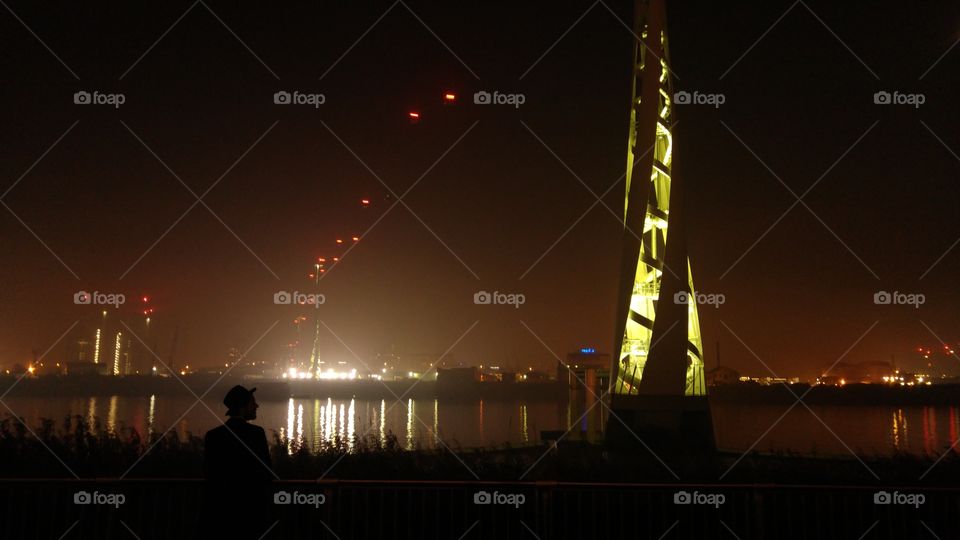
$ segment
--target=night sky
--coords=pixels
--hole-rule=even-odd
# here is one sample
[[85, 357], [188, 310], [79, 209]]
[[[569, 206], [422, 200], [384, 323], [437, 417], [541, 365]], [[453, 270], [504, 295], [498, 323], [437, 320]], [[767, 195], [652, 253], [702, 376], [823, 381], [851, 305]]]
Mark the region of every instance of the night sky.
[[[0, 112], [0, 186], [5, 192], [0, 210], [0, 364], [25, 363], [80, 321], [50, 352], [47, 361], [64, 359], [79, 332], [88, 331], [96, 309], [72, 303], [75, 291], [123, 292], [129, 301], [118, 313], [135, 331], [143, 327], [136, 298], [146, 292], [156, 310], [150, 337], [165, 358], [178, 327], [177, 364], [222, 364], [229, 348], [251, 349], [250, 359], [277, 360], [294, 334], [293, 319], [305, 310], [272, 304], [275, 291], [311, 290], [307, 276], [316, 257], [343, 254], [333, 241], [361, 234], [363, 239], [321, 280], [324, 352], [331, 359], [353, 360], [345, 345], [366, 361], [380, 351], [444, 353], [450, 346], [456, 361], [551, 368], [558, 356], [587, 345], [608, 353], [613, 335], [632, 53], [630, 2], [585, 3], [338, 3], [252, 9], [238, 2], [158, 3], [141, 10], [121, 2], [105, 5], [11, 2], [0, 13]], [[713, 368], [719, 341], [723, 363], [753, 375], [769, 375], [754, 353], [778, 375], [812, 377], [844, 355], [843, 361], [896, 360], [915, 368], [916, 346], [958, 345], [960, 246], [946, 253], [960, 237], [960, 136], [957, 132], [960, 6], [950, 2], [811, 3], [667, 3], [675, 89], [725, 95], [723, 106], [678, 105], [674, 169], [689, 189], [689, 248], [696, 288], [726, 296], [725, 305], [700, 309], [707, 365]], [[477, 290], [523, 293], [523, 307], [473, 305]], [[481, 90], [525, 94], [523, 106], [474, 105], [472, 95]], [[78, 91], [125, 94], [123, 106], [75, 105], [72, 94]], [[879, 290], [925, 294], [923, 306], [873, 304]], [[322, 106], [273, 104], [279, 90], [325, 94]], [[877, 91], [924, 94], [924, 105], [876, 105]], [[960, 359], [940, 357], [935, 371], [959, 372]], [[440, 103], [448, 90], [459, 96], [453, 107]], [[413, 109], [422, 115], [415, 126], [406, 117]]]

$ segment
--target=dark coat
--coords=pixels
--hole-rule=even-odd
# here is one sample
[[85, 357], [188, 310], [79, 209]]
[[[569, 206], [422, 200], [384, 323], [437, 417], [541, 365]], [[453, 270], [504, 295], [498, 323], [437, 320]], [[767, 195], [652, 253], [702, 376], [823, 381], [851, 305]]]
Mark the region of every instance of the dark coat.
[[237, 418], [230, 418], [221, 426], [208, 431], [204, 440], [204, 475], [207, 480], [233, 482], [237, 481], [248, 482], [268, 482], [274, 478], [270, 470], [271, 462], [265, 432], [262, 428]]
[[265, 432], [262, 428], [237, 418], [230, 418], [221, 426], [207, 432], [204, 439], [204, 456], [203, 471], [206, 479], [205, 494], [205, 505], [200, 524], [201, 538], [249, 538], [256, 539], [266, 532], [272, 522], [272, 496], [271, 483], [274, 478]]

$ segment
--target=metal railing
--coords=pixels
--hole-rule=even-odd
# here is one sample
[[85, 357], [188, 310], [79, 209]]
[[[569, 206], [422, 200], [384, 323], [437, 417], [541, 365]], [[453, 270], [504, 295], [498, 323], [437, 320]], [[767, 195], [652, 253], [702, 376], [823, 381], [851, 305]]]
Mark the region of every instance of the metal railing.
[[[814, 538], [818, 540], [848, 538], [959, 538], [960, 526], [956, 518], [960, 509], [960, 488], [843, 486], [624, 484], [533, 482], [333, 481], [275, 481], [273, 491], [325, 496], [322, 505], [273, 504], [273, 528], [265, 538], [495, 538], [499, 539], [608, 538]], [[194, 538], [203, 508], [204, 481], [193, 479], [0, 480], [0, 497], [4, 502], [0, 516], [0, 538], [80, 538], [164, 538]], [[106, 501], [109, 495], [123, 494], [122, 504], [77, 504], [75, 499], [81, 491]], [[914, 493], [924, 495], [920, 505], [895, 503]], [[875, 498], [880, 490], [890, 494], [894, 504], [877, 504]]]

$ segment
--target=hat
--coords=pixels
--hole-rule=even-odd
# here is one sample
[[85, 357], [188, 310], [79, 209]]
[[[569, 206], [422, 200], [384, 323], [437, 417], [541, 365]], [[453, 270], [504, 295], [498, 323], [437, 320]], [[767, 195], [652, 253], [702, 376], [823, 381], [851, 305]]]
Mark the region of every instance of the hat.
[[238, 409], [246, 405], [253, 398], [253, 394], [256, 390], [256, 388], [248, 389], [241, 385], [236, 385], [229, 390], [223, 400], [224, 405], [228, 408], [227, 415], [231, 416], [236, 414]]

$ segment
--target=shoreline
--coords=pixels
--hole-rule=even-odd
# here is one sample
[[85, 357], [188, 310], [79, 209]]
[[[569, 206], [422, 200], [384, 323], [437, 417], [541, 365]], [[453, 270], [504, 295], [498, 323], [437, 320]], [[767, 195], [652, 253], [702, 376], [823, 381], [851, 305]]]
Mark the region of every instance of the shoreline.
[[[192, 395], [218, 395], [236, 384], [258, 387], [258, 398], [264, 401], [281, 401], [291, 399], [331, 398], [340, 399], [429, 399], [462, 400], [486, 399], [499, 400], [562, 400], [591, 398], [589, 394], [569, 390], [565, 385], [554, 382], [520, 383], [509, 384], [490, 382], [447, 384], [413, 379], [394, 381], [359, 380], [355, 381], [305, 381], [261, 380], [230, 376], [220, 379], [218, 375], [188, 375], [180, 379], [155, 376], [50, 376], [22, 378], [18, 383], [15, 376], [0, 376], [0, 384], [9, 388], [11, 397]], [[960, 406], [960, 384], [949, 384], [906, 387], [881, 385], [849, 384], [843, 387], [804, 384], [760, 386], [751, 382], [709, 387], [708, 398], [711, 403], [747, 405], [792, 404], [801, 396], [807, 405], [861, 406], [866, 405], [913, 406]]]

